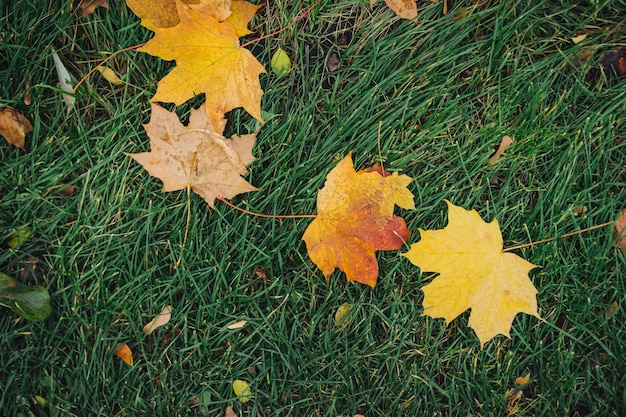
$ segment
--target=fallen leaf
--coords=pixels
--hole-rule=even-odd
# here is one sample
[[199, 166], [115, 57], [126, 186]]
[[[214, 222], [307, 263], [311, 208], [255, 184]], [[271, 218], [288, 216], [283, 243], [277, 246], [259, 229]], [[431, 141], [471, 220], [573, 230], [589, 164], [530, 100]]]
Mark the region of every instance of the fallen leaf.
[[606, 318], [609, 319], [614, 317], [619, 311], [619, 306], [617, 302], [615, 301], [611, 303], [611, 304], [606, 310]]
[[33, 398], [38, 405], [42, 407], [46, 407], [48, 403], [48, 401], [47, 399], [43, 397], [38, 395], [34, 395]]
[[234, 330], [242, 328], [247, 324], [247, 322], [246, 320], [242, 320], [233, 323], [227, 326], [227, 329], [232, 330]]
[[319, 190], [317, 203], [318, 215], [306, 230], [302, 238], [305, 242], [310, 257], [327, 278], [337, 267], [345, 272], [348, 281], [356, 281], [374, 287], [378, 276], [378, 266], [375, 254], [376, 250], [398, 250], [408, 238], [409, 232], [403, 219], [393, 214], [395, 205], [407, 209], [414, 209], [413, 195], [406, 187], [413, 180], [408, 176], [395, 173], [388, 175], [378, 166], [356, 172], [353, 167], [351, 154], [349, 154], [328, 174], [324, 187]]
[[510, 388], [507, 392], [506, 396], [507, 400], [507, 409], [508, 415], [511, 415], [516, 413], [516, 403], [518, 402], [522, 395], [522, 391], [516, 388]]
[[519, 386], [526, 385], [530, 380], [530, 372], [528, 372], [525, 376], [516, 378], [515, 380], [515, 384]]
[[56, 70], [59, 82], [59, 86], [65, 93], [61, 95], [66, 105], [67, 113], [71, 112], [75, 105], [76, 100], [73, 94], [73, 87], [71, 83], [71, 76], [69, 72], [60, 59], [55, 49], [51, 46], [52, 55]]
[[167, 305], [169, 306], [164, 307], [160, 313], [151, 321], [144, 326], [142, 330], [146, 335], [150, 335], [155, 329], [164, 325], [168, 323], [171, 319], [171, 313], [173, 309], [172, 305]]
[[60, 191], [60, 194], [66, 197], [70, 197], [74, 195], [76, 191], [77, 188], [76, 185], [66, 185], [68, 186], [64, 186]]
[[574, 44], [577, 44], [581, 42], [586, 39], [588, 35], [586, 34], [580, 34], [582, 35], [578, 35], [571, 38], [573, 39], [571, 39]]
[[6, 243], [9, 247], [13, 248], [19, 245], [23, 242], [29, 237], [30, 237], [31, 233], [30, 231], [21, 228], [16, 230], [16, 231], [12, 233]]
[[79, 6], [83, 11], [83, 17], [85, 17], [93, 13], [97, 7], [102, 7], [108, 9], [108, 7], [107, 0], [82, 0]]
[[[408, 19], [415, 19], [417, 16], [417, 5], [415, 0], [384, 0], [386, 4], [399, 18]], [[377, 0], [370, 0], [370, 7], [374, 5]]]
[[619, 211], [618, 217], [615, 224], [613, 232], [614, 244], [615, 247], [622, 250], [626, 255], [626, 209]]
[[248, 402], [253, 397], [252, 392], [248, 383], [242, 380], [234, 380], [232, 384], [233, 391], [239, 400], [243, 403]]
[[127, 364], [131, 366], [134, 364], [131, 350], [127, 344], [117, 344], [115, 348], [114, 355], [118, 357], [124, 361]]
[[209, 121], [203, 104], [199, 109], [192, 110], [188, 127], [183, 126], [174, 112], [169, 112], [158, 105], [152, 104], [152, 115], [149, 123], [143, 126], [150, 137], [151, 151], [137, 154], [127, 154], [136, 160], [153, 176], [163, 180], [163, 192], [180, 190], [189, 188], [202, 197], [213, 209], [215, 200], [218, 196], [229, 199], [241, 193], [258, 190], [240, 176], [246, 173], [245, 167], [255, 159], [252, 154], [256, 133], [226, 139], [222, 136], [225, 120], [217, 133]]
[[271, 59], [270, 64], [272, 71], [280, 78], [286, 76], [290, 72], [291, 68], [291, 62], [289, 57], [283, 49], [279, 47], [274, 53]]
[[441, 230], [424, 231], [420, 229], [421, 239], [418, 243], [411, 245], [411, 249], [404, 255], [424, 272], [429, 271], [441, 274], [429, 284], [422, 288], [424, 295], [423, 306], [425, 315], [435, 318], [444, 318], [448, 324], [464, 311], [471, 308], [469, 326], [473, 328], [482, 346], [497, 334], [502, 334], [508, 337], [515, 314], [521, 312], [538, 317], [536, 296], [537, 291], [528, 277], [528, 272], [537, 266], [512, 253], [503, 252], [503, 241], [497, 220], [487, 223], [483, 221], [475, 210], [465, 210], [446, 201], [449, 210], [448, 226]]
[[24, 149], [25, 143], [25, 134], [34, 130], [29, 120], [25, 118], [22, 114], [11, 108], [5, 108], [0, 111], [0, 133], [9, 143], [22, 149]]
[[500, 158], [503, 156], [505, 151], [513, 142], [512, 138], [507, 135], [502, 138], [498, 148], [494, 154], [494, 155], [489, 158], [487, 162], [488, 165], [493, 165], [499, 162]]
[[262, 121], [260, 105], [263, 93], [258, 76], [266, 71], [249, 50], [240, 46], [239, 37], [248, 33], [247, 24], [259, 7], [246, 2], [235, 2], [231, 5], [232, 15], [222, 23], [203, 8], [193, 8], [177, 0], [176, 5], [180, 23], [175, 26], [164, 28], [153, 27], [155, 35], [140, 51], [168, 60], [175, 60], [177, 66], [158, 83], [157, 91], [151, 101], [172, 102], [179, 105], [201, 93], [206, 93], [206, 110], [213, 125], [216, 129], [221, 125], [224, 114], [237, 107], [242, 107], [258, 120]]
[[111, 68], [103, 66], [99, 66], [101, 67], [97, 67], [98, 70], [106, 80], [115, 85], [123, 85], [123, 83], [116, 73]]
[[[136, 15], [142, 19], [140, 24], [150, 30], [157, 28], [165, 28], [177, 25], [180, 21], [175, 0], [126, 0], [127, 5]], [[205, 10], [219, 21], [223, 21], [231, 15], [231, 0], [180, 0], [185, 4], [193, 8], [199, 8]]]
[[25, 105], [30, 106], [31, 104], [31, 97], [30, 90], [31, 78], [29, 75], [29, 77], [25, 82], [25, 89], [23, 101]]
[[0, 273], [0, 304], [7, 307], [20, 316], [33, 321], [40, 321], [46, 318], [52, 311], [49, 294], [45, 287], [37, 285], [25, 285], [3, 273]]
[[349, 318], [349, 314], [352, 308], [353, 307], [349, 304], [345, 303], [339, 307], [336, 312], [334, 316], [334, 322], [335, 326], [340, 327], [344, 327], [348, 322]]
[[238, 415], [233, 409], [231, 406], [228, 406], [225, 411], [225, 417], [238, 417]]

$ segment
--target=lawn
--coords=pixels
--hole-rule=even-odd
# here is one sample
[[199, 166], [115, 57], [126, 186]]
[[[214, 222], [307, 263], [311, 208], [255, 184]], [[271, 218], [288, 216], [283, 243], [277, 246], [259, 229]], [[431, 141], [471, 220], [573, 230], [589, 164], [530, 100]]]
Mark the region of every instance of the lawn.
[[[231, 199], [240, 208], [273, 215], [316, 214], [316, 195], [329, 171], [352, 150], [357, 170], [382, 161], [386, 170], [410, 175], [417, 210], [397, 210], [413, 233], [403, 250], [378, 252], [380, 274], [375, 288], [348, 281], [338, 269], [327, 281], [310, 259], [301, 238], [311, 219], [267, 219], [245, 214], [218, 201], [213, 211], [200, 196], [183, 191], [162, 193], [162, 183], [124, 153], [148, 152], [150, 142], [142, 126], [150, 120], [150, 102], [158, 82], [175, 64], [134, 50], [119, 53], [107, 63], [125, 82], [115, 87], [95, 71], [78, 87], [76, 108], [68, 113], [61, 98], [51, 50], [52, 45], [77, 82], [112, 53], [147, 41], [152, 35], [121, 0], [84, 18], [72, 1], [0, 1], [0, 105], [14, 107], [34, 123], [24, 151], [0, 141], [0, 271], [24, 283], [44, 285], [51, 294], [53, 313], [42, 322], [26, 321], [4, 307], [0, 311], [0, 416], [220, 416], [229, 405], [241, 416], [507, 416], [622, 416], [626, 411], [626, 255], [613, 247], [611, 225], [562, 238], [566, 234], [614, 220], [626, 203], [626, 77], [615, 76], [605, 66], [613, 52], [626, 45], [625, 0], [449, 1], [450, 11], [444, 16], [441, 3], [420, 2], [418, 23], [397, 19], [381, 0], [372, 9], [367, 0], [325, 0], [288, 29], [248, 47], [269, 72], [261, 77], [265, 123], [259, 133], [246, 179], [261, 190]], [[498, 218], [506, 248], [554, 238], [513, 252], [538, 266], [529, 275], [538, 292], [539, 319], [522, 313], [515, 318], [510, 339], [499, 335], [482, 347], [468, 323], [469, 311], [450, 323], [424, 316], [422, 287], [433, 279], [400, 255], [420, 239], [419, 229], [442, 229], [448, 221], [445, 200], [477, 212], [487, 221]], [[260, 7], [245, 41], [285, 28], [312, 4], [311, 0], [273, 0]], [[260, 124], [238, 108], [228, 114], [227, 136], [254, 131]], [[270, 72], [271, 54], [280, 46], [291, 56], [293, 70], [282, 79]], [[172, 321], [147, 337], [141, 328], [167, 305], [173, 305]], [[237, 379], [250, 382], [253, 400], [240, 403], [230, 385]], [[130, 367], [112, 353], [119, 342], [132, 348], [135, 364]], [[496, 164], [487, 163], [505, 134], [515, 140]], [[204, 100], [199, 97], [175, 108], [182, 121]], [[353, 306], [343, 326], [335, 324], [334, 314], [344, 303]], [[20, 229], [32, 234], [12, 248], [5, 243]], [[529, 382], [513, 393], [516, 378], [529, 374]], [[228, 329], [230, 323], [246, 320], [244, 328]], [[576, 44], [572, 38], [583, 33], [588, 37]], [[23, 104], [27, 88], [32, 104]]]

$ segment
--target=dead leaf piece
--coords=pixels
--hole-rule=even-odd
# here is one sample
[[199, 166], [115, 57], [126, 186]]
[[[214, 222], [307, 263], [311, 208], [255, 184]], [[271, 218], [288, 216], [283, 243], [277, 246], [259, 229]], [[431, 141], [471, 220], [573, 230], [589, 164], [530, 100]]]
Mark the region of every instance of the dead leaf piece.
[[225, 417], [238, 417], [238, 415], [233, 409], [231, 406], [228, 406], [225, 411]]
[[130, 348], [129, 348], [127, 344], [118, 344], [115, 349], [114, 354], [124, 361], [127, 365], [133, 366], [134, 362], [133, 361], [132, 352]]
[[319, 190], [317, 203], [318, 213], [317, 217], [306, 230], [302, 238], [306, 243], [308, 253], [312, 260], [328, 278], [336, 267], [345, 272], [348, 281], [355, 281], [374, 287], [378, 277], [378, 266], [375, 255], [376, 250], [398, 250], [408, 238], [409, 232], [403, 219], [393, 215], [395, 205], [408, 209], [414, 209], [413, 194], [406, 188], [412, 179], [408, 176], [395, 173], [385, 176], [379, 172], [366, 170], [355, 172], [350, 153], [328, 174], [324, 187]]
[[488, 224], [483, 221], [475, 210], [468, 211], [446, 201], [449, 211], [448, 226], [441, 230], [425, 231], [420, 229], [421, 241], [412, 245], [410, 251], [403, 255], [424, 271], [432, 271], [440, 274], [433, 282], [423, 287], [424, 297], [424, 314], [436, 318], [442, 317], [449, 323], [464, 311], [471, 308], [469, 326], [473, 328], [479, 339], [482, 346], [497, 334], [503, 334], [509, 337], [510, 328], [516, 314], [521, 312], [538, 317], [536, 296], [537, 291], [528, 277], [528, 272], [536, 266], [512, 253], [506, 253], [502, 251], [503, 242], [497, 219]]
[[619, 306], [617, 302], [615, 300], [606, 310], [606, 318], [609, 319], [613, 317], [618, 314], [619, 310]]
[[146, 335], [150, 335], [155, 329], [168, 323], [171, 318], [172, 306], [168, 305], [169, 306], [164, 307], [162, 311], [150, 322], [145, 325], [142, 330]]
[[101, 67], [97, 67], [98, 70], [106, 80], [115, 85], [122, 85], [123, 83], [116, 73], [111, 68], [107, 67], [99, 66]]
[[25, 141], [25, 133], [33, 131], [33, 128], [29, 120], [27, 119], [21, 114], [15, 110], [10, 108], [5, 108], [0, 111], [0, 133], [9, 143], [22, 149], [24, 149]]
[[241, 321], [235, 322], [227, 326], [227, 329], [232, 330], [243, 328], [247, 323], [246, 319]]
[[157, 92], [151, 101], [172, 102], [178, 105], [201, 93], [206, 93], [206, 110], [214, 127], [220, 126], [225, 113], [237, 107], [242, 107], [258, 120], [262, 122], [260, 104], [263, 93], [258, 76], [266, 71], [249, 50], [240, 47], [238, 37], [248, 33], [247, 24], [258, 7], [245, 2], [233, 2], [231, 7], [232, 15], [221, 23], [205, 9], [191, 7], [177, 0], [177, 10], [181, 22], [175, 26], [166, 28], [153, 28], [155, 35], [146, 45], [138, 50], [168, 60], [176, 60], [177, 66], [159, 82]]
[[[203, 106], [191, 112], [189, 126], [183, 126], [174, 112], [170, 112], [153, 103], [151, 121], [144, 126], [150, 138], [151, 152], [128, 154], [142, 165], [153, 176], [162, 180], [164, 184], [163, 192], [180, 190], [189, 188], [204, 198], [213, 209], [216, 198], [221, 197], [229, 199], [241, 193], [258, 190], [240, 176], [240, 168], [233, 163], [234, 158], [244, 167], [253, 161], [252, 150], [257, 133], [227, 138], [221, 136], [224, 126], [223, 121], [218, 132], [214, 130]], [[224, 147], [232, 148], [232, 153], [226, 154]]]
[[250, 401], [253, 397], [251, 389], [249, 385], [246, 381], [240, 380], [234, 380], [232, 383], [232, 387], [235, 394], [238, 399], [243, 403]]
[[[177, 25], [180, 21], [177, 10], [175, 0], [126, 0], [127, 5], [136, 15], [142, 19], [141, 25], [151, 30], [155, 28], [165, 28]], [[223, 21], [231, 15], [231, 0], [180, 0], [185, 4], [193, 8], [204, 9], [219, 21]]]
[[[400, 18], [407, 19], [415, 19], [417, 16], [417, 5], [415, 0], [385, 0], [386, 5]], [[375, 0], [370, 0], [370, 7], [377, 1]]]
[[586, 39], [588, 35], [586, 34], [583, 34], [572, 37], [571, 39], [574, 44], [577, 44], [581, 42]]
[[530, 380], [530, 372], [528, 372], [525, 376], [516, 378], [515, 380], [515, 384], [519, 386], [526, 385]]
[[502, 138], [499, 146], [494, 155], [489, 158], [487, 162], [488, 165], [493, 165], [499, 162], [500, 158], [504, 155], [505, 150], [513, 143], [513, 141], [511, 137], [507, 135]]
[[613, 231], [614, 243], [615, 247], [622, 250], [622, 252], [626, 253], [626, 209], [619, 211], [617, 220]]
[[108, 7], [107, 0], [82, 0], [79, 6], [83, 11], [83, 17], [85, 17], [93, 13], [97, 7], [102, 7], [108, 9]]

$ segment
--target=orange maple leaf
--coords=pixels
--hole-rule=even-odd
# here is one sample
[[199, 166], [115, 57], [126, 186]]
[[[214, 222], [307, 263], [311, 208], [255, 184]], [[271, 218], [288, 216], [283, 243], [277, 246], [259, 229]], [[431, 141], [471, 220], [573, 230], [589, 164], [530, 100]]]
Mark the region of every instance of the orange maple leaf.
[[378, 266], [375, 255], [376, 250], [398, 250], [408, 238], [409, 232], [403, 219], [393, 214], [395, 204], [406, 209], [414, 209], [413, 195], [406, 187], [413, 180], [405, 175], [387, 174], [379, 167], [358, 171], [354, 170], [350, 153], [328, 174], [324, 187], [319, 190], [317, 203], [318, 215], [306, 230], [302, 238], [306, 243], [309, 256], [328, 278], [337, 267], [345, 272], [348, 281], [356, 281], [374, 287], [378, 276]]
[[163, 180], [163, 192], [190, 189], [204, 198], [213, 209], [216, 198], [221, 197], [229, 199], [241, 193], [258, 190], [240, 176], [247, 174], [246, 166], [255, 159], [251, 153], [257, 133], [239, 136], [235, 136], [230, 140], [222, 136], [225, 123], [221, 125], [219, 131], [215, 130], [210, 122], [203, 106], [191, 112], [188, 126], [182, 125], [174, 112], [169, 112], [158, 105], [152, 104], [152, 112], [150, 122], [143, 126], [150, 137], [151, 151], [137, 154], [127, 154], [136, 160], [153, 176]]
[[424, 315], [436, 318], [445, 318], [447, 324], [467, 309], [471, 309], [469, 326], [473, 328], [479, 339], [482, 346], [489, 340], [498, 334], [503, 334], [508, 337], [514, 317], [520, 312], [538, 317], [536, 296], [537, 291], [528, 277], [528, 272], [537, 266], [514, 254], [503, 252], [503, 241], [497, 220], [487, 223], [483, 221], [475, 210], [465, 210], [446, 201], [449, 211], [448, 226], [441, 230], [424, 231], [420, 229], [421, 240], [417, 243], [404, 255], [414, 264], [424, 271], [438, 272], [440, 275], [422, 289], [424, 293]]
[[140, 51], [169, 60], [176, 60], [177, 66], [159, 82], [157, 92], [151, 101], [172, 102], [178, 105], [201, 93], [206, 93], [206, 110], [213, 125], [217, 128], [221, 125], [225, 113], [237, 107], [242, 107], [258, 120], [262, 121], [260, 104], [263, 91], [260, 86], [259, 75], [266, 70], [247, 49], [240, 47], [239, 37], [249, 33], [246, 25], [259, 7], [243, 1], [233, 1], [231, 5], [232, 14], [222, 23], [215, 18], [211, 9], [192, 7], [176, 0], [176, 6], [180, 22], [175, 26], [163, 28], [157, 27], [151, 28], [156, 34]]

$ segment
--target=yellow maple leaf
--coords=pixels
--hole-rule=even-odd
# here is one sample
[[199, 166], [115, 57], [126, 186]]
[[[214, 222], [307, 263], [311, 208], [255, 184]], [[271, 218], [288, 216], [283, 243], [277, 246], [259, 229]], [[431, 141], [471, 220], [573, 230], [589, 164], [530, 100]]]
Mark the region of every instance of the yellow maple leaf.
[[222, 136], [224, 122], [217, 132], [210, 122], [203, 106], [191, 112], [188, 126], [182, 125], [174, 112], [170, 112], [153, 103], [150, 122], [143, 126], [150, 137], [151, 151], [137, 154], [127, 154], [141, 164], [153, 176], [163, 180], [163, 192], [190, 189], [204, 198], [213, 209], [216, 198], [221, 197], [229, 199], [241, 193], [258, 190], [240, 176], [248, 173], [245, 166], [253, 161], [252, 150], [257, 133], [237, 136], [229, 140]]
[[247, 24], [259, 6], [234, 1], [231, 5], [231, 14], [223, 23], [217, 20], [210, 10], [190, 6], [176, 0], [176, 7], [180, 21], [176, 26], [162, 28], [154, 27], [155, 36], [139, 50], [167, 60], [175, 60], [177, 65], [172, 71], [159, 82], [157, 92], [151, 101], [172, 102], [179, 105], [198, 94], [206, 93], [206, 110], [214, 127], [220, 126], [225, 113], [237, 107], [242, 107], [258, 120], [262, 121], [260, 104], [263, 91], [260, 86], [259, 75], [265, 73], [265, 69], [248, 50], [240, 46], [239, 37], [248, 33]]
[[449, 211], [448, 226], [441, 230], [424, 231], [420, 229], [421, 241], [412, 245], [410, 251], [403, 255], [423, 271], [436, 272], [440, 274], [433, 282], [423, 287], [424, 297], [424, 315], [445, 319], [447, 324], [467, 309], [471, 309], [469, 326], [473, 328], [482, 345], [499, 333], [510, 337], [509, 332], [515, 315], [520, 312], [538, 317], [536, 297], [537, 291], [528, 277], [528, 272], [537, 266], [512, 253], [503, 252], [503, 241], [497, 220], [487, 223], [483, 221], [475, 210], [465, 210], [446, 201]]
[[[142, 19], [141, 25], [149, 29], [171, 27], [177, 25], [180, 21], [176, 6], [176, 0], [126, 0], [127, 5], [136, 15]], [[180, 0], [184, 3], [193, 8], [203, 8], [220, 22], [225, 20], [231, 15], [231, 0]]]
[[324, 187], [319, 190], [317, 203], [318, 215], [306, 230], [302, 238], [305, 242], [310, 257], [328, 279], [336, 267], [345, 272], [348, 281], [356, 281], [374, 287], [378, 276], [378, 266], [375, 254], [375, 250], [390, 250], [399, 249], [408, 238], [409, 232], [403, 219], [393, 214], [395, 204], [408, 210], [414, 208], [413, 195], [406, 187], [412, 181], [410, 177], [396, 173], [390, 175], [377, 166], [365, 170], [355, 171], [350, 153], [328, 174]]

